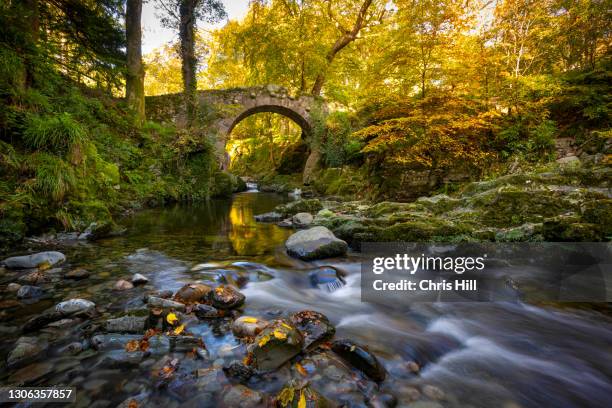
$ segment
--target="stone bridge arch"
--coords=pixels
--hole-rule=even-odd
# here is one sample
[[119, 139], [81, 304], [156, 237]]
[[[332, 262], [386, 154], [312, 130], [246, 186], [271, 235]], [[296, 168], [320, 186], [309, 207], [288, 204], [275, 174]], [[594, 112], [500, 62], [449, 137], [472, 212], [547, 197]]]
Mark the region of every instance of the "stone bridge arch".
[[[225, 151], [225, 146], [234, 127], [243, 120], [254, 114], [267, 112], [276, 113], [287, 117], [301, 127], [304, 137], [312, 133], [314, 123], [312, 115], [317, 109], [328, 111], [322, 100], [309, 95], [292, 96], [284, 87], [272, 85], [267, 86], [198, 91], [199, 112], [201, 126], [206, 126], [206, 132], [213, 140], [222, 167], [226, 168], [229, 163]], [[181, 102], [181, 94], [171, 94], [151, 97], [147, 97], [146, 103], [147, 117], [158, 121], [173, 122], [180, 126], [186, 124], [185, 110]]]

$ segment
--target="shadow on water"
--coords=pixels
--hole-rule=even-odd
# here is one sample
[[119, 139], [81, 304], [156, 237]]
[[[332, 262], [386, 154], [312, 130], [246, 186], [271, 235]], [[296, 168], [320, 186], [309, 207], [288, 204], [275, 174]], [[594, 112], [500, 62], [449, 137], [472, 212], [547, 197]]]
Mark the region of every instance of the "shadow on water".
[[[32, 385], [69, 384], [79, 389], [79, 407], [98, 401], [99, 406], [115, 406], [129, 396], [146, 396], [147, 406], [218, 406], [229, 385], [220, 377], [207, 382], [192, 377], [195, 369], [213, 370], [244, 356], [245, 348], [231, 333], [229, 318], [212, 322], [189, 320], [186, 330], [203, 338], [211, 358], [199, 361], [176, 352], [153, 352], [137, 364], [108, 364], [108, 352], [87, 350], [73, 356], [62, 351], [68, 343], [87, 338], [90, 328], [112, 317], [146, 312], [142, 297], [149, 290], [177, 290], [186, 282], [235, 282], [247, 297], [243, 313], [260, 318], [286, 317], [293, 312], [308, 309], [324, 313], [337, 328], [336, 338], [347, 338], [368, 346], [380, 359], [390, 374], [380, 388], [326, 353], [301, 360], [312, 385], [331, 399], [352, 406], [364, 407], [364, 396], [383, 391], [397, 396], [400, 406], [408, 408], [415, 398], [431, 403], [421, 407], [603, 407], [612, 395], [610, 345], [612, 341], [612, 325], [607, 317], [593, 311], [561, 311], [514, 303], [416, 303], [406, 310], [360, 302], [360, 265], [357, 253], [342, 259], [305, 263], [288, 258], [282, 245], [291, 232], [271, 224], [255, 223], [253, 215], [269, 211], [286, 199], [274, 194], [248, 193], [235, 195], [231, 200], [214, 200], [207, 204], [146, 210], [122, 221], [128, 232], [117, 238], [59, 248], [69, 259], [63, 271], [81, 267], [91, 272], [90, 278], [73, 282], [57, 277], [42, 285], [48, 295], [36, 303], [14, 302], [14, 296], [3, 292], [0, 313], [0, 338], [3, 358], [14, 346], [21, 325], [32, 316], [62, 300], [78, 296], [95, 301], [102, 314], [93, 321], [77, 321], [64, 328], [47, 328], [27, 335], [44, 337], [50, 345], [45, 355], [23, 369], [0, 368], [1, 383], [26, 383]], [[332, 293], [311, 285], [307, 271], [328, 264], [344, 272], [346, 284]], [[286, 367], [263, 380], [251, 382], [248, 386], [274, 395], [288, 379], [303, 376]], [[174, 381], [161, 388], [154, 373], [170, 356], [182, 362]], [[112, 289], [117, 279], [129, 279], [133, 273], [142, 273], [150, 279], [149, 285], [121, 293]], [[23, 274], [7, 271], [0, 278], [2, 286], [20, 279]], [[442, 395], [427, 389], [431, 384], [444, 391]], [[417, 363], [420, 369], [416, 374], [410, 362]]]

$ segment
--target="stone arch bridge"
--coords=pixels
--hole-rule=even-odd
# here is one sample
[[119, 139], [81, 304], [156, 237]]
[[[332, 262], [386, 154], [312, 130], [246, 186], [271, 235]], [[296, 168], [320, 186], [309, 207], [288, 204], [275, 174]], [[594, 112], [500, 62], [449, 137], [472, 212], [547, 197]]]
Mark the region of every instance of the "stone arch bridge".
[[[287, 117], [300, 126], [304, 138], [312, 133], [314, 123], [312, 115], [317, 109], [327, 112], [327, 108], [322, 99], [307, 95], [296, 96], [289, 94], [285, 88], [273, 85], [259, 87], [237, 88], [223, 90], [210, 90], [198, 91], [199, 115], [197, 123], [206, 129], [206, 134], [212, 137], [222, 167], [226, 168], [229, 163], [225, 151], [225, 146], [234, 127], [244, 119], [254, 114], [266, 112], [276, 113]], [[162, 122], [173, 122], [182, 127], [186, 124], [185, 108], [182, 103], [181, 94], [170, 94], [158, 96], [147, 97], [146, 104], [147, 118]], [[306, 164], [307, 169], [316, 165], [317, 157], [311, 154]]]

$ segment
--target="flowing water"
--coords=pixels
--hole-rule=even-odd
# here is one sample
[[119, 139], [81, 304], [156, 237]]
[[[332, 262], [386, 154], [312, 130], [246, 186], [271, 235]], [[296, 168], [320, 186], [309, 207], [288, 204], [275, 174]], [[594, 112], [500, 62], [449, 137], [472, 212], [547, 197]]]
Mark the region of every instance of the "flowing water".
[[[348, 338], [370, 348], [390, 373], [379, 388], [328, 351], [302, 358], [299, 372], [288, 366], [247, 384], [253, 389], [273, 395], [291, 378], [308, 379], [313, 387], [332, 400], [350, 406], [365, 406], [364, 397], [384, 393], [395, 395], [402, 407], [607, 407], [612, 396], [612, 324], [608, 317], [595, 311], [560, 310], [519, 303], [414, 303], [407, 311], [360, 302], [359, 254], [350, 254], [345, 258], [306, 263], [288, 257], [282, 247], [291, 230], [254, 222], [253, 215], [269, 211], [286, 199], [274, 194], [248, 192], [200, 206], [184, 206], [143, 211], [123, 221], [128, 232], [122, 236], [91, 243], [58, 247], [68, 258], [63, 270], [82, 267], [92, 274], [82, 281], [57, 280], [46, 284], [47, 296], [34, 303], [16, 302], [4, 291], [0, 313], [2, 355], [6, 356], [21, 333], [17, 330], [27, 319], [62, 300], [74, 297], [92, 299], [102, 315], [64, 327], [46, 328], [29, 336], [47, 336], [50, 346], [45, 357], [22, 369], [2, 369], [1, 382], [37, 385], [63, 384], [77, 387], [77, 406], [114, 406], [132, 396], [146, 406], [221, 406], [229, 384], [219, 374], [212, 382], [193, 377], [194, 370], [213, 370], [243, 357], [246, 349], [230, 332], [230, 318], [212, 322], [189, 320], [186, 330], [203, 338], [210, 357], [204, 360], [176, 352], [152, 353], [137, 364], [108, 364], [103, 351], [86, 350], [74, 356], [62, 350], [68, 343], [86, 338], [93, 323], [146, 309], [141, 297], [149, 290], [178, 290], [184, 283], [200, 280], [208, 283], [230, 278], [239, 281], [246, 298], [244, 314], [266, 319], [285, 317], [294, 312], [307, 309], [324, 313], [336, 327], [336, 338]], [[308, 270], [328, 264], [346, 273], [346, 285], [331, 292], [310, 285]], [[149, 285], [122, 292], [112, 291], [117, 279], [127, 279], [139, 272], [151, 279]], [[171, 358], [178, 358], [181, 364], [172, 380], [161, 385], [156, 373]], [[4, 271], [0, 284], [16, 281], [20, 274]], [[420, 368], [417, 374], [411, 362], [416, 362]]]

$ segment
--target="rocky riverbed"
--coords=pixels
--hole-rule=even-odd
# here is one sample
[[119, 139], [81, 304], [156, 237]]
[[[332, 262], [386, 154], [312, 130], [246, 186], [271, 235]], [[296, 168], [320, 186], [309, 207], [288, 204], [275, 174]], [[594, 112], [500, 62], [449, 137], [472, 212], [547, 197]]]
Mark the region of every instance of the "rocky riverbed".
[[[516, 303], [447, 305], [415, 303], [409, 310], [398, 310], [359, 302], [359, 255], [347, 250], [347, 245], [326, 230], [284, 229], [273, 224], [256, 222], [254, 216], [277, 208], [283, 218], [300, 213], [316, 214], [312, 221], [348, 217], [339, 210], [362, 204], [338, 203], [331, 206], [319, 201], [286, 201], [277, 195], [246, 193], [205, 206], [145, 211], [125, 221], [126, 235], [93, 242], [76, 242], [52, 248], [36, 246], [20, 248], [14, 255], [29, 255], [25, 258], [5, 260], [1, 272], [0, 337], [4, 362], [1, 371], [2, 384], [37, 385], [61, 384], [77, 387], [77, 406], [252, 407], [409, 407], [413, 408], [466, 407], [603, 406], [612, 390], [606, 373], [610, 365], [605, 352], [612, 338], [609, 318], [594, 311], [560, 311]], [[306, 232], [291, 241], [291, 234]]]

